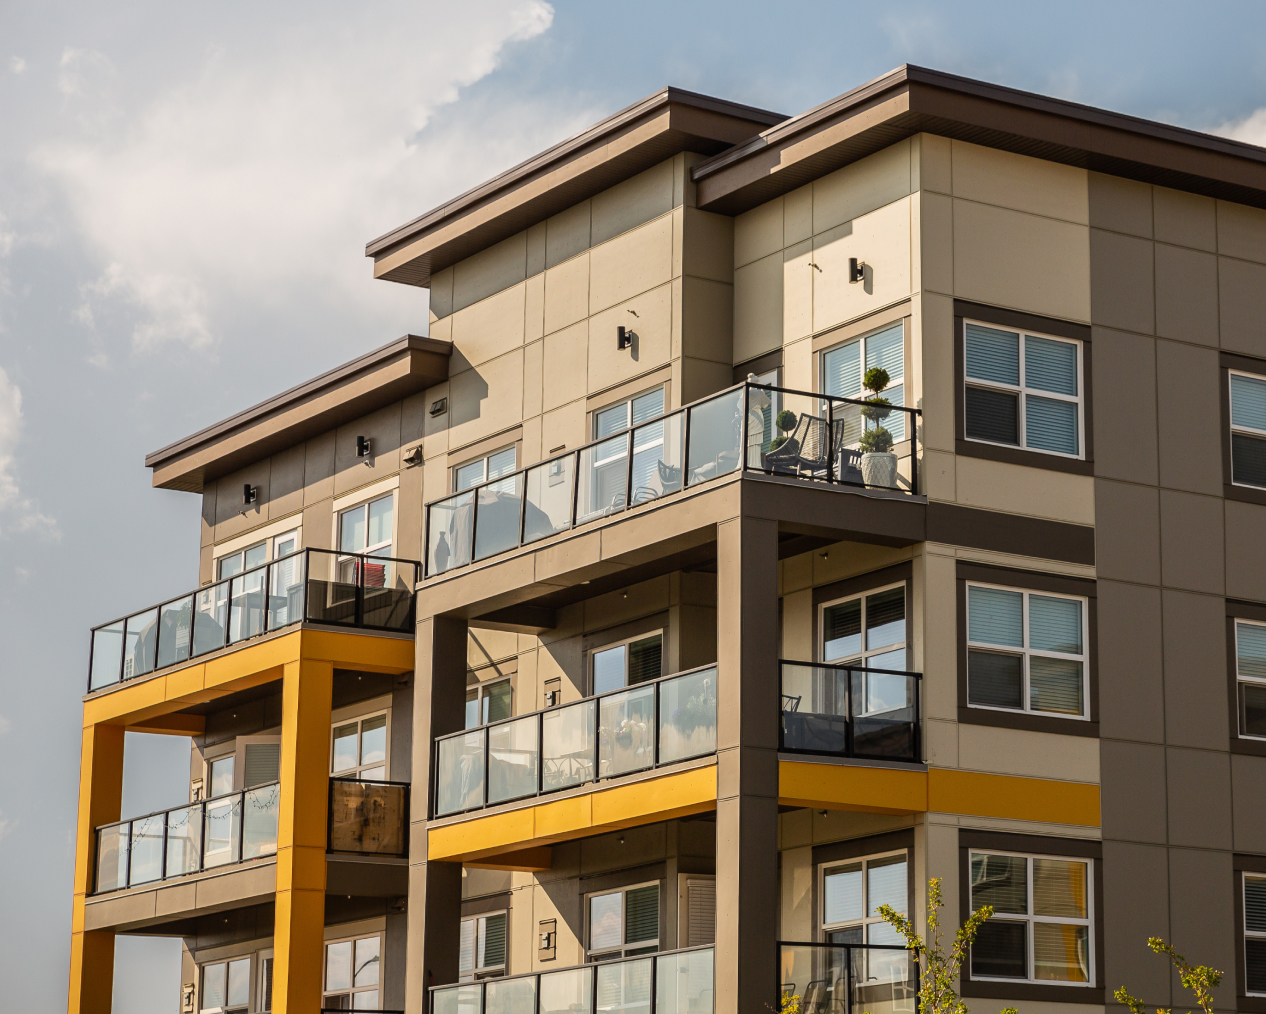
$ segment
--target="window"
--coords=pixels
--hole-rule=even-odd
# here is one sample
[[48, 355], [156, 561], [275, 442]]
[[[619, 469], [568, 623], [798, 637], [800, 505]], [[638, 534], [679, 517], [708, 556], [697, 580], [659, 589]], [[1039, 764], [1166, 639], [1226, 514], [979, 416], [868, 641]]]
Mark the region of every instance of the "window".
[[336, 1009], [376, 1010], [380, 1008], [379, 997], [381, 939], [379, 935], [326, 943], [325, 950], [324, 989], [322, 1007]]
[[1250, 995], [1266, 995], [1266, 877], [1244, 874], [1243, 879], [1244, 930], [1246, 992]]
[[[454, 492], [459, 492], [497, 478], [513, 474], [517, 467], [516, 448], [512, 446], [454, 468]], [[509, 491], [501, 490], [494, 486], [494, 491]]]
[[904, 670], [906, 633], [905, 587], [905, 583], [821, 606], [822, 661], [848, 663], [881, 669]]
[[[665, 404], [664, 388], [660, 387], [592, 414], [592, 437], [602, 441], [581, 452], [579, 466], [581, 478], [577, 503], [577, 523], [623, 509], [628, 505], [629, 436], [623, 435], [601, 440], [663, 415]], [[657, 489], [667, 489], [663, 482], [680, 482], [680, 478], [666, 479], [667, 474], [661, 466], [664, 456], [665, 422], [639, 429], [635, 435], [632, 466], [632, 486], [634, 503], [655, 498]]]
[[847, 861], [825, 866], [822, 870], [822, 928], [827, 942], [837, 944], [902, 945], [901, 937], [878, 914], [879, 905], [887, 904], [899, 913], [906, 914], [908, 903], [907, 858], [905, 850], [896, 853]]
[[589, 895], [586, 900], [588, 943], [588, 960], [597, 961], [656, 952], [659, 947], [659, 883], [650, 883], [612, 892]]
[[259, 1012], [271, 1012], [272, 1008], [273, 975], [274, 959], [272, 951], [261, 952], [259, 966], [259, 984], [258, 988], [259, 1000]]
[[596, 695], [657, 678], [661, 675], [662, 657], [662, 630], [649, 635], [642, 635], [592, 652], [592, 693]]
[[1266, 624], [1244, 620], [1235, 620], [1235, 661], [1237, 680], [1239, 715], [1239, 735], [1243, 738], [1257, 738], [1266, 739]]
[[214, 798], [234, 792], [235, 755], [227, 756], [207, 761], [207, 798]]
[[206, 1014], [213, 1012], [243, 1012], [248, 1009], [250, 993], [251, 956], [202, 966], [202, 984], [200, 1010]]
[[467, 688], [465, 728], [469, 729], [508, 718], [512, 716], [512, 688], [510, 679], [506, 679], [472, 686]]
[[506, 971], [507, 957], [507, 912], [500, 912], [461, 919], [460, 928], [459, 957], [459, 981], [468, 981], [504, 975]]
[[660, 387], [653, 390], [595, 412], [593, 416], [593, 439], [600, 439], [657, 417], [665, 412], [664, 388]]
[[[875, 333], [852, 340], [822, 354], [821, 365], [822, 372], [821, 389], [824, 394], [846, 398], [859, 398], [864, 395], [863, 378], [869, 369], [879, 367], [889, 374], [889, 383], [881, 395], [894, 405], [904, 407], [904, 322], [898, 322]], [[884, 424], [896, 441], [905, 440], [905, 413], [892, 413]]]
[[1084, 635], [1086, 599], [971, 584], [967, 586], [968, 674], [968, 704], [972, 707], [1023, 711], [1087, 719], [1088, 669]]
[[1092, 985], [1095, 979], [1092, 964], [1092, 902], [1089, 894], [1092, 861], [971, 851], [970, 862], [971, 910], [992, 904], [995, 915], [983, 924], [971, 948], [970, 967], [974, 979], [1008, 979], [1034, 982]]
[[1229, 370], [1232, 477], [1233, 484], [1266, 487], [1266, 378]]
[[385, 781], [387, 775], [388, 713], [382, 712], [334, 726], [332, 736], [333, 741], [331, 774], [341, 777], [375, 781]]
[[299, 530], [295, 529], [281, 535], [260, 542], [255, 545], [217, 558], [217, 580], [232, 577], [265, 563], [289, 555], [298, 549]]
[[1082, 346], [1078, 341], [966, 322], [964, 330], [965, 356], [965, 435], [967, 439], [1078, 458], [1083, 457]]
[[[339, 550], [343, 553], [387, 557], [392, 555], [394, 493], [340, 513], [339, 520]], [[388, 588], [392, 579], [390, 562], [379, 564], [364, 562], [364, 588]], [[339, 581], [356, 584], [358, 578], [357, 569], [363, 562], [355, 559], [339, 559]]]

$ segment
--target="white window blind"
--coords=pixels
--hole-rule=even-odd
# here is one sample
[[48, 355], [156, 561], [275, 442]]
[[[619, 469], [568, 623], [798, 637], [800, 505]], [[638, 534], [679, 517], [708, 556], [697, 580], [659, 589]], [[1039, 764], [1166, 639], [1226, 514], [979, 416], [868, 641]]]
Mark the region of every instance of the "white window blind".
[[1231, 430], [1232, 478], [1234, 484], [1266, 487], [1266, 378], [1229, 371]]
[[687, 908], [688, 912], [686, 940], [683, 945], [689, 947], [707, 944], [715, 942], [715, 925], [716, 891], [714, 879], [687, 879]]

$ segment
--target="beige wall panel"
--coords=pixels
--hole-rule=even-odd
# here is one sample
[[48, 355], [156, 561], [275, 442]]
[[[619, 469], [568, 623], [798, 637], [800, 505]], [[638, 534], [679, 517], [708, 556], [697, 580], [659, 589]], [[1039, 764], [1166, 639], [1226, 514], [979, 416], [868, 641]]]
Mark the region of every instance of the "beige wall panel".
[[959, 502], [992, 509], [1089, 525], [1095, 523], [1094, 482], [1092, 477], [1064, 473], [975, 458], [960, 456], [956, 462], [956, 474]]
[[586, 443], [588, 439], [586, 425], [587, 420], [585, 403], [583, 399], [569, 403], [553, 411], [547, 411], [542, 418], [542, 431], [541, 440], [544, 458], [556, 453], [554, 449], [559, 447], [574, 448]]
[[396, 509], [398, 513], [395, 522], [396, 531], [393, 555], [410, 560], [422, 560], [423, 516], [423, 469], [417, 466], [404, 468], [401, 474], [397, 494]]
[[1217, 246], [1219, 254], [1266, 263], [1266, 210], [1223, 201], [1217, 201]]
[[522, 345], [524, 341], [524, 330], [526, 285], [517, 284], [456, 312], [452, 318], [452, 338], [454, 349], [450, 364], [450, 375], [456, 374], [470, 366], [477, 366]]
[[813, 235], [813, 184], [808, 184], [784, 195], [784, 217], [783, 221], [784, 233], [783, 246], [788, 247], [808, 239]]
[[925, 447], [953, 452], [955, 444], [954, 399], [955, 393], [954, 344], [956, 340], [952, 298], [925, 293], [921, 300], [921, 356], [923, 379], [923, 440]]
[[449, 267], [432, 275], [429, 293], [429, 304], [430, 314], [435, 318], [443, 318], [453, 313], [453, 300], [454, 268]]
[[216, 517], [216, 483], [212, 481], [204, 484], [204, 488], [201, 498], [200, 539], [199, 545], [203, 547], [211, 545], [214, 538], [214, 529]]
[[734, 218], [734, 268], [739, 267], [780, 251], [783, 245], [783, 198], [779, 197]]
[[[335, 441], [335, 496], [386, 477], [398, 471], [400, 467], [400, 441], [401, 403], [397, 402], [369, 415], [338, 428]], [[366, 459], [359, 459], [356, 454], [357, 435], [371, 439], [372, 454]]]
[[587, 249], [591, 244], [591, 201], [586, 200], [548, 219], [546, 223], [546, 267], [552, 267]]
[[954, 502], [957, 498], [955, 465], [956, 461], [955, 453], [925, 448], [923, 459], [920, 465], [920, 476], [923, 490], [929, 499]]
[[[268, 520], [268, 505], [270, 486], [271, 459], [264, 459], [220, 478], [217, 483], [217, 490], [214, 541], [218, 542], [232, 534], [236, 534]], [[244, 504], [243, 486], [248, 483], [257, 488], [257, 500], [249, 505]]]
[[1083, 782], [1098, 782], [1100, 777], [1099, 744], [1097, 739], [1081, 736], [1061, 735], [966, 724], [959, 724], [959, 756], [961, 766], [966, 769]]
[[789, 595], [798, 590], [803, 590], [812, 586], [812, 553], [802, 553], [780, 561], [779, 566], [779, 589], [780, 595]]
[[1090, 320], [1089, 233], [1087, 227], [955, 199], [954, 208], [955, 294], [964, 298], [1078, 321]]
[[298, 444], [272, 456], [269, 473], [269, 512], [271, 517], [279, 517], [301, 509], [303, 501], [305, 444]]
[[587, 693], [581, 659], [581, 638], [570, 637], [542, 645], [537, 651], [537, 680], [542, 687], [548, 680], [558, 678], [561, 682], [563, 704], [582, 699]]
[[782, 344], [783, 322], [783, 259], [780, 251], [737, 268], [734, 273], [733, 306], [734, 362], [740, 363], [778, 348]]
[[961, 198], [1085, 225], [1089, 223], [1087, 173], [1084, 169], [955, 140], [952, 144], [954, 196]]
[[683, 272], [685, 241], [685, 208], [679, 208], [674, 210], [671, 216], [672, 252], [670, 260], [670, 276], [675, 279], [681, 276]]
[[1090, 224], [1095, 227], [1151, 239], [1153, 230], [1152, 189], [1150, 185], [1118, 177], [1089, 172], [1088, 180]]
[[332, 500], [326, 499], [305, 507], [302, 516], [302, 540], [304, 548], [333, 548], [334, 528], [332, 510]]
[[595, 196], [592, 200], [592, 245], [597, 245], [668, 212], [673, 208], [673, 163], [671, 158]]
[[448, 341], [452, 341], [452, 314], [443, 318], [432, 321], [429, 328], [428, 335], [437, 340]]
[[813, 329], [813, 298], [816, 270], [811, 267], [813, 260], [813, 241], [803, 241], [783, 250], [783, 344], [811, 334]]
[[944, 194], [952, 194], [952, 139], [925, 133], [917, 136], [919, 164], [918, 169], [918, 186], [926, 191], [934, 191]]
[[685, 357], [681, 360], [682, 380], [682, 404], [688, 403], [730, 386], [732, 382], [732, 368], [731, 364]]
[[1150, 333], [1154, 332], [1154, 245], [1151, 241], [1092, 228], [1090, 238], [1090, 249], [1092, 284], [1092, 319], [1095, 324], [1137, 332]]
[[668, 574], [652, 580], [629, 586], [625, 589], [593, 597], [584, 602], [584, 630], [590, 634], [667, 610], [670, 604], [670, 579]]
[[729, 284], [686, 275], [682, 285], [682, 324], [683, 330], [682, 355], [707, 359], [731, 365], [734, 361], [733, 324], [733, 287]]
[[685, 241], [683, 252], [682, 273], [725, 283], [732, 282], [734, 271], [734, 218], [688, 208], [683, 210]]
[[958, 725], [956, 721], [928, 718], [924, 730], [923, 751], [926, 762], [933, 766], [955, 768], [959, 767], [958, 747]]
[[516, 351], [459, 374], [450, 380], [450, 447], [460, 447], [518, 423], [522, 419], [523, 357], [522, 351]]
[[812, 847], [802, 847], [783, 851], [780, 856], [781, 874], [781, 897], [782, 901], [779, 926], [779, 939], [805, 941], [814, 940], [814, 918], [813, 903], [815, 871], [812, 856]]
[[818, 235], [891, 204], [910, 194], [910, 168], [911, 146], [908, 138], [815, 181], [813, 185], [813, 233]]
[[[467, 667], [474, 669], [507, 659], [517, 654], [518, 644], [517, 633], [472, 627], [468, 629], [467, 648]], [[481, 679], [493, 678], [496, 674], [490, 671], [478, 674]]]
[[590, 326], [587, 320], [546, 336], [543, 342], [542, 408], [547, 412], [579, 397], [583, 397], [587, 391], [587, 355]]
[[589, 312], [594, 313], [668, 281], [671, 276], [673, 217], [666, 215], [593, 249], [590, 254], [591, 270]]
[[954, 558], [929, 552], [924, 559], [925, 577], [925, 600], [923, 640], [924, 648], [924, 669], [923, 690], [927, 717], [949, 720], [957, 720], [957, 628], [954, 604], [956, 593], [956, 563]]
[[541, 222], [530, 227], [527, 231], [526, 274], [529, 278], [543, 271], [546, 265], [546, 252], [547, 222]]
[[334, 489], [333, 485], [335, 437], [334, 430], [306, 441], [305, 448], [304, 483], [305, 483], [304, 504], [310, 504], [333, 495]]
[[814, 610], [811, 589], [806, 589], [785, 596], [783, 600], [782, 627], [782, 643], [781, 654], [784, 659], [795, 660], [812, 661], [816, 658], [813, 641], [813, 614]]
[[783, 812], [779, 816], [779, 847], [784, 850], [811, 845], [813, 841], [813, 825], [811, 813], [808, 809], [797, 809]]
[[[672, 286], [666, 284], [593, 316], [588, 323], [587, 357], [588, 361], [588, 392], [598, 391], [629, 380], [651, 369], [668, 363], [671, 354]], [[632, 327], [635, 335], [631, 349], [623, 350], [617, 348], [617, 326]]]
[[539, 414], [531, 417], [525, 418], [522, 429], [520, 466], [536, 462], [542, 460], [541, 437], [541, 418]]
[[953, 201], [945, 196], [924, 191], [918, 195], [918, 230], [912, 233], [918, 241], [917, 258], [920, 276], [914, 287], [920, 290], [953, 294]]
[[1222, 257], [1218, 261], [1220, 304], [1221, 344], [1224, 349], [1266, 358], [1266, 266]]
[[[910, 291], [910, 201], [904, 199], [815, 237], [813, 257], [820, 270], [813, 269], [813, 331], [817, 333], [844, 321], [854, 319], [907, 296]], [[848, 283], [849, 257], [856, 257], [865, 263], [865, 282]]]
[[526, 343], [541, 337], [544, 333], [545, 276], [543, 271], [530, 277], [525, 284], [524, 339]]
[[814, 374], [814, 358], [810, 339], [806, 337], [784, 346], [783, 357], [783, 385], [790, 389], [809, 391], [813, 389], [815, 383]]
[[556, 967], [567, 967], [584, 962], [581, 938], [583, 930], [579, 884], [575, 881], [548, 881], [534, 887], [531, 896], [532, 921], [538, 925], [541, 920], [556, 919], [558, 937], [554, 961], [537, 963], [535, 947], [531, 952], [532, 967], [546, 970]]
[[1224, 502], [1225, 514], [1225, 540], [1226, 596], [1266, 602], [1266, 506], [1227, 500]]
[[1216, 203], [1212, 198], [1162, 187], [1154, 187], [1153, 199], [1155, 240], [1217, 252], [1217, 238]]
[[454, 265], [453, 310], [458, 311], [525, 279], [526, 273], [527, 233], [521, 232]]
[[858, 542], [840, 542], [831, 545], [820, 551], [811, 554], [812, 568], [812, 584], [817, 586], [872, 572], [911, 559], [911, 551], [907, 548], [897, 548]]
[[1214, 254], [1158, 243], [1155, 247], [1156, 335], [1217, 347], [1219, 339], [1219, 293], [1218, 260]]
[[581, 320], [588, 315], [590, 279], [590, 256], [584, 255], [569, 260], [545, 271], [544, 308], [544, 333], [548, 334]]
[[424, 403], [428, 407], [423, 421], [424, 431], [424, 456], [428, 460], [448, 450], [448, 430], [450, 415], [449, 410], [434, 416], [430, 415], [430, 406], [439, 400], [448, 398], [450, 394], [448, 381], [427, 389], [424, 393]]
[[539, 415], [543, 406], [543, 358], [545, 341], [534, 341], [524, 347], [524, 376], [523, 411], [525, 419]]
[[424, 437], [427, 412], [430, 402], [426, 399], [426, 392], [419, 392], [404, 399], [402, 403], [401, 422], [401, 447], [406, 448], [421, 441]]

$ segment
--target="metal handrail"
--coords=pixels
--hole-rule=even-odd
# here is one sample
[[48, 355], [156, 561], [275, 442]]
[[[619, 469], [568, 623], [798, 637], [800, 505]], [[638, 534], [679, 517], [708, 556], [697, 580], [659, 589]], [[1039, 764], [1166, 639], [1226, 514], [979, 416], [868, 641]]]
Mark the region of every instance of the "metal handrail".
[[[920, 970], [917, 952], [905, 945], [852, 944], [821, 942], [807, 942], [777, 940], [774, 945], [775, 961], [775, 980], [780, 998], [797, 995], [801, 997], [801, 1010], [805, 1005], [807, 988], [817, 981], [826, 983], [830, 980], [810, 980], [806, 982], [806, 992], [796, 993], [796, 983], [785, 982], [784, 950], [788, 948], [803, 948], [815, 950], [844, 952], [847, 957], [843, 967], [846, 998], [834, 997], [832, 1009], [840, 1010], [845, 1014], [854, 1014], [854, 988], [859, 985], [865, 988], [881, 988], [900, 984], [907, 990], [912, 998], [918, 995]], [[910, 955], [906, 980], [892, 980], [885, 982], [867, 980], [859, 984], [854, 977], [853, 952], [864, 954], [901, 953]], [[834, 982], [828, 988], [834, 989]], [[810, 975], [816, 974], [812, 969]]]
[[[780, 714], [779, 719], [779, 749], [784, 752], [875, 759], [918, 763], [922, 758], [921, 735], [921, 673], [874, 668], [848, 664], [779, 659]], [[865, 676], [901, 677], [908, 680], [910, 718], [908, 722], [895, 722], [882, 735], [888, 735], [896, 728], [898, 743], [902, 737], [901, 727], [908, 727], [908, 748], [894, 751], [857, 749], [857, 719], [872, 718], [878, 712], [868, 712], [859, 716], [855, 709], [853, 679], [847, 679], [844, 687], [843, 710], [824, 712], [800, 710], [801, 697], [786, 693], [784, 679], [787, 667], [815, 670], [831, 670], [850, 675], [856, 673]], [[817, 717], [818, 727], [809, 726], [800, 730], [807, 740], [811, 736], [817, 741], [808, 746], [788, 743], [788, 715]], [[830, 728], [831, 719], [843, 721], [843, 745], [836, 746], [830, 741], [839, 735], [838, 729]], [[789, 708], [786, 703], [794, 700], [797, 706]], [[873, 737], [875, 729], [861, 734]]]

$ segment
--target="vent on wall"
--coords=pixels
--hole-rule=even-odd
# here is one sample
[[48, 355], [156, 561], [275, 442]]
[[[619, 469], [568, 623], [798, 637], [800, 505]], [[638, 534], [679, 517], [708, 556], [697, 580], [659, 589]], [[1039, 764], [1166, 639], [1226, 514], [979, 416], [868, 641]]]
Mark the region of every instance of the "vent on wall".
[[682, 946], [691, 947], [715, 942], [715, 928], [716, 892], [714, 879], [700, 879], [688, 878], [686, 886], [687, 916], [686, 939]]
[[247, 743], [245, 747], [244, 780], [243, 787], [247, 788], [279, 780], [280, 756], [280, 743]]

